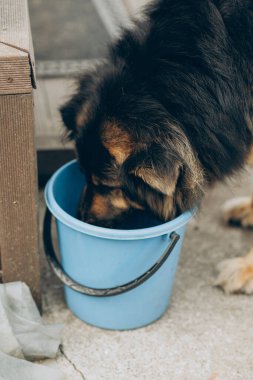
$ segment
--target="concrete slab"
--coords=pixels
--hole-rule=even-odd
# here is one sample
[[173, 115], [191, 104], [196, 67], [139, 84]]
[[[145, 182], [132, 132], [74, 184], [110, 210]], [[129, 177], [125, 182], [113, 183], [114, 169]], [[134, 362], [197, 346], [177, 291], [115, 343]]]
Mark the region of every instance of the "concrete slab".
[[29, 0], [29, 5], [31, 24], [36, 60], [50, 60], [96, 58], [104, 57], [106, 50], [106, 46], [110, 39], [109, 35], [104, 26], [91, 0], [75, 0], [74, 2], [71, 0]]
[[[225, 258], [232, 257], [245, 253], [253, 243], [253, 232], [224, 226], [220, 219], [220, 207], [226, 199], [239, 195], [249, 195], [253, 186], [253, 171], [240, 175], [226, 187], [221, 185], [209, 191], [203, 204], [201, 213], [190, 223], [187, 233], [175, 284], [171, 305], [165, 315], [157, 322], [147, 327], [131, 331], [108, 331], [89, 326], [73, 316], [64, 303], [62, 287], [44, 264], [43, 297], [44, 320], [48, 322], [61, 322], [65, 324], [63, 340], [63, 351], [56, 360], [47, 363], [57, 366], [67, 373], [71, 380], [130, 380], [134, 379], [147, 380], [253, 380], [253, 330], [252, 326], [253, 304], [252, 297], [241, 295], [227, 296], [220, 290], [212, 286], [216, 264]], [[41, 200], [41, 212], [44, 206]]]

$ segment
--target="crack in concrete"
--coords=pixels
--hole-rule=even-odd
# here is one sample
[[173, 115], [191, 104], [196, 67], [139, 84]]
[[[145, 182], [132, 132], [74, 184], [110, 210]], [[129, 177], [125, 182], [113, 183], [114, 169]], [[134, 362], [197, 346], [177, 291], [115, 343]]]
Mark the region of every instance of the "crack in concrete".
[[64, 351], [63, 345], [59, 345], [61, 346], [59, 348], [61, 353], [64, 357], [70, 364], [74, 369], [75, 371], [79, 373], [82, 379], [82, 380], [86, 380], [83, 373], [82, 373], [72, 361], [67, 355]]

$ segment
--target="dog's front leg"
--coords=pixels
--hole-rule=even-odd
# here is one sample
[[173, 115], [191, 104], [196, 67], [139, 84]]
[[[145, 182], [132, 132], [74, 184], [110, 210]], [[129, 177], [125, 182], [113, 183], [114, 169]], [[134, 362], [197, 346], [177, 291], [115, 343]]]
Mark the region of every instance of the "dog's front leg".
[[219, 273], [215, 282], [215, 285], [220, 287], [227, 293], [238, 293], [253, 294], [253, 246], [248, 254], [244, 256], [225, 260], [218, 264], [218, 269]]
[[229, 200], [224, 204], [222, 212], [223, 212], [223, 218], [225, 222], [231, 224], [235, 224], [246, 228], [250, 228], [253, 227], [253, 197], [248, 196], [250, 197], [242, 197], [234, 198]]
[[[238, 293], [253, 294], [253, 246], [248, 254], [244, 256], [225, 260], [218, 264], [218, 275], [215, 281], [215, 285], [220, 287], [227, 293]], [[230, 223], [238, 225], [242, 227], [249, 228], [253, 227], [253, 197], [239, 197], [228, 200], [223, 207], [223, 218], [226, 223]]]

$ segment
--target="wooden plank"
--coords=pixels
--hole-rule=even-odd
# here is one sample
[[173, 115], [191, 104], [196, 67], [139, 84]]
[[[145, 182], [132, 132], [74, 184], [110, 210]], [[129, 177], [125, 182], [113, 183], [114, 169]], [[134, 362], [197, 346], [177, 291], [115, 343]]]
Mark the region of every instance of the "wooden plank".
[[31, 93], [23, 95], [12, 95], [0, 96], [0, 172], [0, 229], [1, 261], [3, 273], [3, 281], [7, 282], [20, 280], [25, 282], [30, 288], [38, 304], [40, 300], [40, 276], [39, 263], [37, 209], [37, 181], [34, 136], [33, 98]]
[[35, 99], [35, 109], [36, 131], [36, 141], [38, 150], [52, 150], [73, 149], [73, 144], [65, 141], [63, 142], [64, 128], [59, 111], [59, 107], [68, 99], [75, 90], [75, 79], [70, 79], [59, 78], [57, 79], [38, 79], [38, 86], [37, 95]]
[[0, 120], [0, 213], [1, 281], [6, 282], [19, 280], [26, 282], [30, 288], [37, 302], [40, 303], [40, 277], [38, 247], [37, 199], [37, 168], [35, 156], [35, 147], [32, 86], [34, 86], [34, 76], [30, 27], [27, 0], [0, 0]]
[[36, 137], [41, 136], [47, 136], [47, 132], [50, 128], [51, 122], [52, 124], [51, 115], [49, 111], [46, 98], [47, 98], [47, 95], [45, 89], [44, 82], [45, 81], [41, 80], [37, 82], [37, 89], [34, 94], [34, 103], [35, 119]]
[[32, 42], [31, 38], [30, 25], [27, 0], [0, 0], [0, 59], [1, 63], [0, 70], [1, 74], [0, 83], [0, 93], [5, 94], [27, 93], [32, 91], [32, 86], [35, 86], [34, 64]]
[[30, 76], [31, 71], [30, 67], [28, 54], [17, 50], [15, 48], [4, 45], [0, 43], [0, 94], [9, 94], [28, 93], [32, 93], [31, 74]]
[[18, 58], [27, 58], [27, 53], [23, 51], [19, 50], [18, 50], [14, 47], [0, 43], [0, 47], [1, 55], [2, 59], [16, 60]]
[[0, 248], [0, 282], [1, 284], [3, 280], [2, 276], [3, 277], [2, 263], [1, 256], [1, 245]]
[[1, 0], [0, 3], [0, 41], [26, 51], [29, 52], [30, 50], [30, 26], [28, 8], [27, 0]]
[[43, 78], [66, 78], [67, 80], [72, 77], [72, 78], [80, 76], [84, 71], [88, 70], [93, 67], [97, 64], [101, 62], [101, 59], [66, 59], [64, 60], [40, 60], [36, 62], [36, 73], [38, 77]]
[[64, 130], [62, 121], [59, 110], [60, 106], [67, 102], [76, 89], [76, 81], [73, 79], [67, 79], [63, 80], [55, 79], [47, 80], [44, 83], [47, 96], [48, 105], [51, 115], [52, 119], [55, 123], [54, 127], [58, 133], [62, 134]]

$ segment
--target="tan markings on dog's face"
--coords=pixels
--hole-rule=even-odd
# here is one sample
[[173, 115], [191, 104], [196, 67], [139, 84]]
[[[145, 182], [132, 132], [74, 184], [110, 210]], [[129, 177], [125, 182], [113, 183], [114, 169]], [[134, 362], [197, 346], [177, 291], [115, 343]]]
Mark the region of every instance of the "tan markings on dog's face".
[[85, 102], [81, 107], [78, 113], [77, 112], [76, 121], [76, 125], [77, 129], [81, 129], [84, 125], [86, 125], [89, 120], [91, 116], [91, 106], [89, 102]]
[[92, 200], [91, 206], [89, 210], [89, 214], [90, 214], [94, 217], [99, 218], [97, 219], [102, 219], [106, 217], [108, 217], [109, 209], [109, 202], [107, 202], [107, 197], [99, 194], [97, 193], [95, 193]]
[[126, 210], [129, 208], [129, 204], [123, 195], [122, 191], [120, 189], [116, 189], [112, 191], [111, 194], [110, 199], [111, 197], [111, 203], [114, 207], [122, 210]]
[[130, 137], [128, 133], [119, 127], [116, 122], [112, 121], [108, 121], [103, 124], [102, 129], [101, 138], [102, 136], [102, 143], [112, 156], [115, 160], [118, 165], [122, 164], [128, 157], [132, 151], [132, 142]]
[[129, 208], [129, 204], [125, 198], [121, 190], [120, 189], [116, 189], [111, 191], [107, 194], [105, 195], [97, 194], [99, 193], [94, 193], [94, 194], [89, 212], [91, 214], [95, 217], [99, 219], [101, 218], [110, 217], [110, 213], [116, 215], [120, 213], [124, 210], [130, 209]]
[[[125, 197], [121, 189], [115, 189], [111, 191], [110, 195], [103, 196], [105, 201], [105, 198], [109, 198], [106, 200], [109, 201], [110, 199], [111, 204], [116, 208], [118, 208], [124, 210], [128, 209], [130, 207], [137, 209], [143, 210], [145, 208], [139, 204]], [[99, 186], [99, 185], [116, 187], [116, 186], [120, 187], [121, 184], [119, 182], [106, 180], [105, 179], [101, 179], [94, 175], [92, 175], [92, 182], [95, 186]]]
[[85, 187], [82, 195], [78, 213], [78, 218], [85, 222], [108, 228], [116, 228], [117, 224], [119, 220], [124, 220], [124, 215], [127, 215], [130, 209], [143, 209], [143, 207], [136, 203], [131, 201], [123, 192], [120, 188], [104, 190], [101, 190], [106, 192], [104, 193], [100, 193], [101, 189], [101, 185], [95, 186], [90, 183], [91, 188]]

